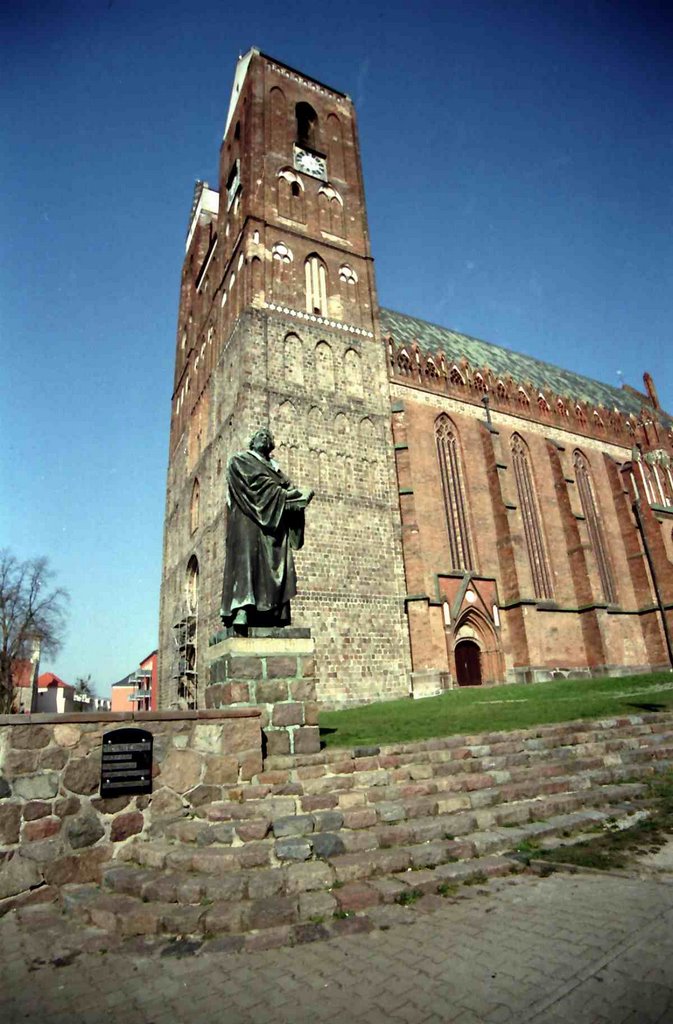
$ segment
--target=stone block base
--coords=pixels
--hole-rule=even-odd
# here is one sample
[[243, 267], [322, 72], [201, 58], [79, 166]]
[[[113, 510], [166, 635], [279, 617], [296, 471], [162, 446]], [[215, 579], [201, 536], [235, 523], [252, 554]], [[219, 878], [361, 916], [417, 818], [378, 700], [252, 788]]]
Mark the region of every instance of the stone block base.
[[453, 688], [453, 684], [449, 673], [434, 669], [422, 670], [411, 673], [411, 687], [410, 696], [415, 699], [437, 695], [443, 692], [444, 690]]
[[209, 684], [205, 692], [206, 708], [218, 708], [254, 706], [261, 710], [266, 755], [314, 753], [320, 749], [314, 666], [314, 643], [310, 635], [298, 636], [273, 629], [274, 635], [228, 636], [216, 638], [209, 648]]

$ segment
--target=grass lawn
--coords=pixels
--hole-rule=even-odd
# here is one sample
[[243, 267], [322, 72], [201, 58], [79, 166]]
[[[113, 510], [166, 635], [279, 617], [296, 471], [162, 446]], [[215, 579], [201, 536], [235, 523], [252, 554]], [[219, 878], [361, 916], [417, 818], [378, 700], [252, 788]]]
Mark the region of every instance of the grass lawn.
[[452, 734], [514, 729], [585, 718], [603, 717], [673, 709], [673, 672], [661, 672], [643, 675], [595, 679], [564, 679], [544, 683], [456, 689], [435, 697], [416, 700], [406, 699], [376, 703], [340, 711], [323, 711], [320, 715], [321, 738], [327, 746], [342, 747], [411, 741]]

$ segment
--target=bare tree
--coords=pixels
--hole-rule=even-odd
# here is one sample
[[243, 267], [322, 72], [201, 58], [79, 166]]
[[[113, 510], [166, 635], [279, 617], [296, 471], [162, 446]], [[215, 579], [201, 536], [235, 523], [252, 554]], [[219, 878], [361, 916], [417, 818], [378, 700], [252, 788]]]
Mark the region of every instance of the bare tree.
[[86, 677], [81, 676], [76, 678], [74, 686], [75, 688], [76, 695], [82, 695], [89, 698], [95, 697], [95, 684], [92, 680], [90, 672]]
[[39, 644], [41, 653], [53, 655], [60, 649], [65, 628], [65, 610], [69, 597], [64, 588], [53, 588], [51, 584], [55, 574], [44, 556], [20, 562], [8, 549], [0, 550], [0, 713], [10, 713], [13, 707], [14, 697], [13, 665], [21, 660], [28, 659], [35, 644]]

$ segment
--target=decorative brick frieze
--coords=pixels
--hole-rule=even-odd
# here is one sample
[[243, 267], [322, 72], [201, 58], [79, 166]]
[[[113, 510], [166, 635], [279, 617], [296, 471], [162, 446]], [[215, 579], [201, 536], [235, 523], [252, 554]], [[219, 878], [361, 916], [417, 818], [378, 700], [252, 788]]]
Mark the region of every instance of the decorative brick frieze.
[[510, 374], [501, 379], [485, 366], [471, 366], [466, 358], [453, 363], [441, 352], [425, 352], [416, 342], [411, 345], [396, 344], [393, 335], [385, 337], [387, 343], [390, 381], [436, 394], [445, 394], [469, 405], [483, 406], [486, 394], [491, 412], [499, 411], [540, 424], [550, 424], [577, 435], [597, 438], [606, 442], [631, 446], [638, 441], [650, 446], [647, 424], [653, 425], [658, 414], [648, 408], [639, 418], [599, 404], [591, 405], [577, 396], [557, 394], [548, 388], [535, 386], [530, 381], [516, 380]]

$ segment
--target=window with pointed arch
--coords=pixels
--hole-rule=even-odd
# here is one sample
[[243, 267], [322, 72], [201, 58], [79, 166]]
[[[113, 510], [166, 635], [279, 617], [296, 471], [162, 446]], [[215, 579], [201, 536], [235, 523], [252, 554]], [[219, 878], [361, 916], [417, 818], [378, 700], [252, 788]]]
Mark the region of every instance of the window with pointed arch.
[[198, 609], [199, 585], [199, 566], [197, 558], [194, 554], [190, 559], [188, 563], [185, 581], [185, 593], [187, 612], [191, 615], [195, 615]]
[[351, 348], [346, 351], [344, 358], [344, 376], [347, 393], [357, 397], [362, 397], [363, 391], [363, 382], [361, 364], [361, 358], [358, 352]]
[[295, 105], [296, 128], [296, 141], [299, 146], [311, 149], [317, 148], [319, 125], [318, 115], [312, 106], [306, 102], [300, 102]]
[[449, 377], [450, 383], [456, 386], [462, 387], [465, 383], [464, 379], [460, 371], [456, 365], [453, 365], [450, 372]]
[[331, 347], [326, 341], [320, 341], [316, 346], [314, 354], [315, 372], [315, 377], [318, 388], [328, 391], [333, 391], [335, 387], [334, 361]]
[[599, 512], [589, 465], [588, 461], [580, 450], [576, 449], [573, 454], [573, 459], [576, 481], [583, 513], [585, 517], [591, 546], [597, 563], [602, 590], [605, 600], [612, 604], [617, 602], [615, 585], [609, 558], [605, 536]]
[[535, 597], [545, 600], [552, 600], [554, 595], [549, 561], [544, 536], [539, 506], [530, 465], [528, 448], [518, 434], [513, 434], [510, 445], [516, 485], [524, 531], [525, 544], [531, 569]]
[[468, 570], [474, 567], [468, 514], [466, 503], [466, 492], [461, 458], [456, 430], [451, 420], [446, 415], [442, 415], [435, 421], [435, 435], [447, 528], [452, 570]]
[[323, 316], [327, 315], [327, 269], [321, 258], [316, 254], [311, 254], [305, 261], [306, 309], [311, 314]]
[[304, 222], [304, 187], [300, 178], [291, 168], [285, 167], [278, 172], [278, 209], [279, 215], [299, 222]]
[[286, 335], [284, 343], [284, 374], [287, 381], [302, 387], [304, 383], [303, 354], [303, 347], [300, 339], [295, 333], [290, 333]]
[[342, 264], [339, 268], [338, 272], [340, 293], [342, 301], [342, 310], [345, 316], [351, 316], [357, 314], [358, 300], [358, 278], [356, 272], [347, 264]]
[[293, 253], [284, 242], [278, 241], [272, 246], [271, 290], [275, 302], [286, 303], [291, 301], [293, 297], [292, 281], [293, 277], [292, 265], [293, 261]]
[[200, 505], [200, 487], [198, 478], [195, 478], [192, 489], [190, 504], [190, 514], [189, 518], [190, 526], [190, 534], [195, 533], [199, 525]]
[[318, 198], [320, 222], [322, 230], [342, 237], [344, 233], [344, 223], [343, 200], [339, 192], [327, 183], [319, 188]]

